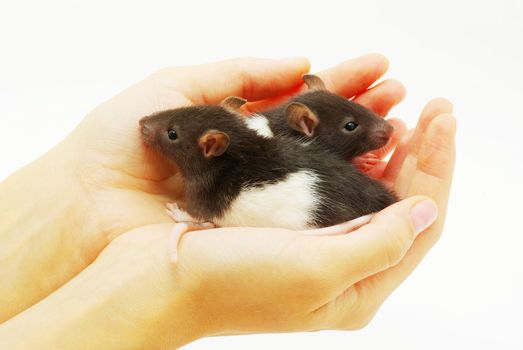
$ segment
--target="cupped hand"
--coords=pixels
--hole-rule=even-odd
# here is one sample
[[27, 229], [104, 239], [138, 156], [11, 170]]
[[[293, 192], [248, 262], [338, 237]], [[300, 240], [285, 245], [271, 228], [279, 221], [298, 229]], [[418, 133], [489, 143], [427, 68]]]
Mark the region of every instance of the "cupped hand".
[[[194, 282], [190, 284], [197, 287], [192, 293], [205, 311], [204, 322], [216, 326], [218, 333], [324, 329], [353, 329], [362, 327], [371, 320], [383, 302], [415, 268], [440, 237], [444, 225], [455, 160], [455, 118], [451, 115], [452, 105], [446, 99], [435, 99], [428, 103], [421, 114], [416, 128], [403, 138], [388, 162], [379, 162], [372, 171], [372, 175], [394, 188], [401, 198], [408, 198], [376, 214], [368, 223], [355, 230], [344, 225], [323, 229], [327, 235], [336, 234], [340, 236], [311, 235], [304, 237], [303, 232], [288, 236], [282, 234], [283, 244], [274, 236], [266, 236], [260, 231], [258, 239], [265, 244], [252, 248], [229, 242], [225, 235], [241, 235], [242, 229], [227, 229], [188, 233], [179, 246], [180, 261], [176, 271]], [[259, 265], [258, 251], [276, 264]], [[433, 201], [421, 201], [419, 195], [430, 197]], [[229, 281], [238, 281], [238, 285]]]
[[[360, 328], [370, 321], [383, 302], [412, 271], [440, 236], [443, 228], [455, 157], [455, 120], [450, 114], [452, 107], [446, 100], [438, 99], [430, 102], [423, 111], [416, 129], [401, 141], [389, 162], [377, 165], [374, 175], [391, 184], [401, 196], [408, 198], [374, 215], [368, 224], [352, 222], [314, 231], [295, 231], [272, 229], [225, 228], [191, 232], [185, 235], [180, 242], [178, 265], [170, 262], [169, 247], [171, 224], [142, 227], [119, 237], [111, 243], [91, 266], [51, 296], [0, 327], [0, 333], [12, 341], [12, 348], [67, 348], [68, 344], [122, 348], [178, 346], [207, 335], [253, 332]], [[40, 327], [50, 316], [55, 321], [52, 327]], [[28, 331], [33, 337], [22, 337]], [[429, 195], [434, 201], [424, 200]]]
[[[163, 69], [96, 108], [85, 119], [69, 137], [64, 148], [85, 191], [92, 210], [85, 214], [88, 221], [96, 221], [100, 231], [108, 241], [121, 233], [143, 225], [169, 221], [164, 209], [165, 202], [183, 199], [183, 184], [174, 166], [143, 144], [139, 133], [138, 122], [140, 118], [158, 111], [195, 104], [216, 104], [229, 95], [241, 96], [252, 102], [247, 105], [247, 109], [257, 109], [277, 103], [303, 87], [301, 76], [309, 70], [309, 63], [305, 58], [279, 60], [259, 59], [237, 59], [204, 65]], [[385, 73], [388, 63], [382, 55], [372, 54], [347, 61], [320, 74], [334, 92], [350, 97], [356, 96], [357, 100], [383, 115], [403, 98], [404, 90], [401, 84], [394, 80], [387, 80], [368, 90], [369, 86]]]

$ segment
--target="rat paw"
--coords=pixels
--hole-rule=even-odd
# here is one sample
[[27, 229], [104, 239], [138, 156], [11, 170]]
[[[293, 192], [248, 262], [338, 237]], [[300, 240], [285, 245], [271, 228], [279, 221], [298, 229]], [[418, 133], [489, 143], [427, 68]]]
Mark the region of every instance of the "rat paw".
[[184, 210], [179, 207], [176, 203], [166, 203], [166, 209], [167, 213], [175, 222], [180, 223], [186, 223], [188, 230], [194, 230], [214, 228], [217, 226], [211, 222], [200, 222], [194, 218]]
[[373, 153], [368, 153], [361, 156], [357, 157], [353, 160], [353, 164], [361, 171], [365, 173], [366, 172], [367, 172], [377, 165], [380, 161], [380, 159]]
[[190, 216], [187, 212], [180, 208], [179, 207], [176, 203], [167, 203], [166, 206], [167, 210], [167, 214], [176, 222], [196, 222], [196, 220]]

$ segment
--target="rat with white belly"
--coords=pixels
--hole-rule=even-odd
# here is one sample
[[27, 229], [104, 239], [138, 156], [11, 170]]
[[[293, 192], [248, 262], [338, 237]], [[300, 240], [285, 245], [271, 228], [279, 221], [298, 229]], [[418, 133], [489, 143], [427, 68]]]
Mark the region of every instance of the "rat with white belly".
[[[282, 135], [320, 143], [330, 151], [339, 155], [349, 161], [370, 151], [376, 150], [386, 145], [392, 134], [394, 128], [388, 122], [363, 106], [344, 97], [329, 92], [321, 79], [314, 75], [309, 74], [302, 77], [309, 90], [293, 97], [284, 103], [272, 109], [249, 115], [248, 123], [261, 129], [267, 135]], [[238, 108], [248, 101], [238, 97], [230, 97]]]
[[[145, 142], [159, 151], [179, 167], [186, 183], [186, 211], [195, 222], [211, 222], [220, 226], [243, 226], [276, 227], [292, 229], [303, 229], [330, 226], [381, 210], [397, 200], [396, 196], [379, 183], [360, 172], [319, 142], [304, 142], [291, 137], [281, 136], [273, 137], [265, 135], [248, 123], [247, 119], [233, 111], [239, 106], [235, 98], [226, 100], [221, 106], [195, 106], [164, 111], [140, 120], [142, 136]], [[181, 214], [177, 209], [175, 216]]]

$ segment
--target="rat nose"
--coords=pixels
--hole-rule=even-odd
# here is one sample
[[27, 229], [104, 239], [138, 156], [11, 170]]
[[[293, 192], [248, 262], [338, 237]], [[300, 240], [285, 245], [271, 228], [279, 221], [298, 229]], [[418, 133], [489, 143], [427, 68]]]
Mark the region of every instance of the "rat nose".
[[392, 134], [394, 129], [392, 125], [387, 122], [386, 122], [381, 125], [383, 126], [376, 130], [373, 136], [379, 146], [377, 147], [380, 147], [386, 144], [390, 138]]
[[149, 144], [152, 144], [155, 136], [154, 128], [148, 123], [147, 122], [149, 118], [145, 117], [146, 118], [142, 118], [139, 122], [141, 134], [144, 141]]

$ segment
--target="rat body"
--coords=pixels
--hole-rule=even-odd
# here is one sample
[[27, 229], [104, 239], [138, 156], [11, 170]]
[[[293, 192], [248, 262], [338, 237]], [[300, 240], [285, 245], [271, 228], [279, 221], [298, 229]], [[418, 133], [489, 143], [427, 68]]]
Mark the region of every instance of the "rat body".
[[186, 181], [187, 213], [198, 221], [212, 222], [220, 226], [261, 226], [300, 229], [330, 226], [381, 210], [396, 201], [396, 197], [378, 182], [361, 173], [338, 155], [331, 152], [319, 142], [304, 142], [288, 136], [270, 136], [264, 126], [254, 123], [234, 112], [229, 106], [200, 106], [181, 108], [162, 112], [142, 119], [140, 123], [144, 141], [155, 148], [178, 165]]

